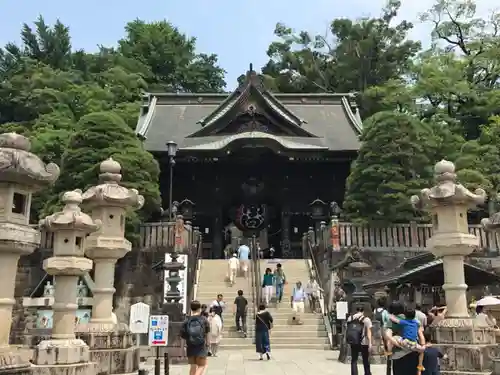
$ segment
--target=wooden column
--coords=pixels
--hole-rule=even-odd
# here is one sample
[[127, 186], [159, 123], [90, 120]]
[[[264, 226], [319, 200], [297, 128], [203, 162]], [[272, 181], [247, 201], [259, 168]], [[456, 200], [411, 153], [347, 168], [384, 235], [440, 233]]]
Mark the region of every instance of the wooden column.
[[222, 212], [222, 208], [218, 207], [214, 213], [213, 222], [213, 231], [212, 254], [213, 259], [223, 259], [223, 237]]

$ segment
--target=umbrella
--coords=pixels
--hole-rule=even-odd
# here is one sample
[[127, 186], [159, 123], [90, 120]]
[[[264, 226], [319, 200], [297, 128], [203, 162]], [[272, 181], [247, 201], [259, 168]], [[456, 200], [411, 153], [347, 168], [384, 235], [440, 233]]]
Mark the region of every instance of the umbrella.
[[479, 306], [489, 306], [500, 305], [500, 299], [496, 298], [492, 296], [487, 296], [477, 301], [476, 305]]

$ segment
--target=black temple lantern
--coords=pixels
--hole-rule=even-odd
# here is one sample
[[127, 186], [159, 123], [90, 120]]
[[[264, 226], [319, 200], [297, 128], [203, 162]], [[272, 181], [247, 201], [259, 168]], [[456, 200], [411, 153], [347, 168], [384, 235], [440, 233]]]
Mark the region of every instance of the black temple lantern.
[[316, 221], [325, 219], [328, 215], [327, 207], [328, 207], [327, 203], [318, 198], [311, 202], [310, 205], [311, 211], [311, 215], [312, 219]]
[[334, 201], [330, 203], [330, 210], [333, 217], [338, 218], [342, 212], [342, 210], [337, 202]]
[[193, 220], [194, 216], [194, 208], [195, 204], [190, 200], [189, 199], [185, 199], [179, 203], [178, 208], [178, 213], [182, 215], [184, 219], [189, 220]]

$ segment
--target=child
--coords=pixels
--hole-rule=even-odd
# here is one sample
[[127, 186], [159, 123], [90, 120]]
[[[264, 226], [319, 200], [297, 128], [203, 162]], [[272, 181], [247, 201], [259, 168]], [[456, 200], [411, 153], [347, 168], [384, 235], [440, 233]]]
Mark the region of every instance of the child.
[[401, 336], [399, 336], [386, 333], [388, 341], [388, 352], [391, 352], [393, 345], [413, 351], [424, 352], [426, 347], [418, 343], [419, 322], [415, 319], [416, 313], [414, 309], [407, 309], [404, 314], [404, 318], [397, 318], [396, 316], [392, 315], [389, 316], [390, 321], [398, 325], [402, 328], [402, 332]]
[[424, 368], [422, 375], [440, 375], [440, 359], [446, 359], [446, 356], [437, 348], [432, 345], [430, 332], [425, 332], [424, 335], [426, 343], [426, 348], [424, 352], [423, 366]]

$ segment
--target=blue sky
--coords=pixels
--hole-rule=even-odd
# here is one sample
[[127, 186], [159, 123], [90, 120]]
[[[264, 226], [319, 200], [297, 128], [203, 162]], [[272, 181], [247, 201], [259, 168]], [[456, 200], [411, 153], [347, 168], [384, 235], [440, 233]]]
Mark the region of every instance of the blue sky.
[[[41, 13], [48, 23], [53, 23], [57, 18], [70, 27], [74, 48], [82, 48], [90, 51], [95, 50], [97, 44], [111, 46], [124, 35], [124, 26], [126, 22], [137, 18], [149, 21], [167, 19], [180, 28], [185, 33], [198, 39], [198, 52], [217, 53], [221, 66], [227, 71], [226, 80], [229, 89], [235, 87], [236, 78], [247, 70], [249, 62], [260, 68], [267, 61], [266, 50], [269, 43], [273, 41], [273, 32], [276, 22], [282, 22], [296, 29], [320, 33], [325, 33], [330, 20], [339, 17], [355, 18], [378, 14], [386, 0], [310, 0], [306, 2], [295, 0], [238, 0], [193, 0], [189, 1], [147, 0], [143, 1], [121, 0], [91, 0], [81, 1], [55, 0], [0, 0], [0, 46], [9, 41], [18, 42], [21, 23], [34, 21]], [[427, 11], [433, 0], [402, 0], [401, 17], [410, 20], [417, 20], [419, 12]], [[477, 0], [480, 15], [499, 5], [498, 0]], [[417, 24], [412, 37], [427, 42], [428, 25]]]

